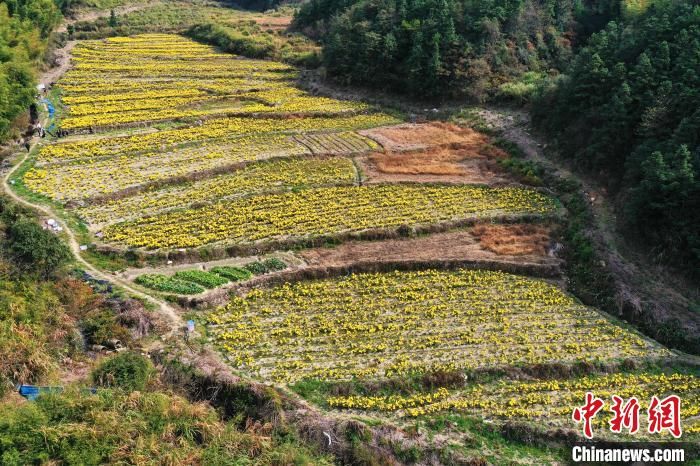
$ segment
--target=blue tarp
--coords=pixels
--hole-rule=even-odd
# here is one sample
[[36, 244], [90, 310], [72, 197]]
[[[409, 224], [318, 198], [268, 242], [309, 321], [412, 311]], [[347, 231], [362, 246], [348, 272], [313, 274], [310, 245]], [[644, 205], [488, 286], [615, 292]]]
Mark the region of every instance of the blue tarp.
[[47, 129], [47, 132], [51, 130], [55, 127], [54, 118], [55, 109], [53, 105], [48, 99], [42, 97], [41, 101], [46, 105], [49, 116], [50, 125]]
[[30, 385], [20, 385], [18, 391], [20, 395], [31, 401], [35, 400], [40, 394], [47, 393], [59, 393], [63, 391], [63, 387], [57, 386], [56, 387], [46, 386], [43, 387]]
[[[30, 401], [34, 401], [39, 395], [49, 393], [61, 393], [65, 389], [61, 386], [44, 386], [22, 385], [18, 386], [18, 393], [25, 398]], [[96, 394], [97, 388], [92, 387], [81, 390], [86, 394]]]
[[44, 98], [43, 97], [42, 102], [46, 104], [50, 119], [51, 118], [53, 118], [55, 111], [55, 109], [53, 105], [48, 99]]

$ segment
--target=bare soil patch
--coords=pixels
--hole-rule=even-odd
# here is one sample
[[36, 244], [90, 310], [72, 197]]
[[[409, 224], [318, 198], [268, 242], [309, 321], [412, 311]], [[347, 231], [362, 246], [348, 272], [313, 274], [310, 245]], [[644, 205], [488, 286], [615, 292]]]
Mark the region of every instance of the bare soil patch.
[[482, 224], [473, 228], [471, 232], [479, 241], [482, 248], [503, 256], [545, 255], [551, 243], [550, 230], [544, 226], [530, 224], [504, 225]]
[[496, 184], [512, 182], [498, 166], [497, 160], [507, 158], [507, 153], [492, 145], [488, 136], [468, 128], [463, 128], [449, 123], [433, 122], [426, 124], [406, 124], [363, 131], [360, 133], [380, 143], [386, 151], [382, 153], [373, 153], [366, 157], [359, 158], [358, 163], [370, 182], [398, 182], [403, 181]]
[[[439, 146], [445, 147], [449, 146], [467, 148], [478, 150], [491, 144], [487, 135], [478, 132], [470, 128], [442, 122], [433, 122], [424, 124], [404, 124], [359, 131], [363, 135], [371, 138], [380, 143], [387, 152], [417, 151]], [[504, 152], [498, 151], [504, 156]]]
[[[299, 252], [298, 255], [311, 266], [341, 266], [362, 261], [450, 261], [457, 260], [494, 261], [508, 263], [551, 265], [559, 266], [559, 259], [548, 255], [546, 249], [539, 247], [542, 242], [540, 237], [537, 246], [528, 247], [527, 242], [534, 242], [535, 235], [525, 236], [518, 244], [520, 249], [512, 248], [512, 254], [503, 249], [496, 252], [482, 242], [476, 232], [482, 234], [490, 227], [478, 225], [469, 229], [435, 234], [416, 238], [396, 239], [380, 241], [352, 241], [333, 248], [315, 248]], [[508, 225], [502, 227], [512, 238], [519, 238], [517, 231], [536, 230], [547, 238], [549, 244], [549, 229], [543, 226], [527, 225]]]

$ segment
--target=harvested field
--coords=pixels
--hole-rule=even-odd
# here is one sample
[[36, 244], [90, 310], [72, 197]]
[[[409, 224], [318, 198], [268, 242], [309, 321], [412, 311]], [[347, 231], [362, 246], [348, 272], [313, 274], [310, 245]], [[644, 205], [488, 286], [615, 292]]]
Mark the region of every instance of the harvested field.
[[508, 225], [489, 225], [486, 224], [478, 226], [471, 230], [472, 234], [479, 240], [481, 247], [500, 256], [545, 255], [547, 250], [551, 243], [549, 231], [546, 227], [528, 224]]
[[465, 183], [482, 184], [504, 184], [514, 182], [498, 166], [496, 161], [507, 157], [506, 153], [491, 144], [490, 139], [485, 135], [469, 129], [460, 128], [450, 124], [440, 123], [389, 126], [360, 132], [382, 144], [384, 151], [370, 154], [365, 157], [359, 157], [358, 162], [368, 182], [399, 182], [404, 181]]
[[[353, 241], [330, 248], [316, 248], [299, 252], [298, 256], [302, 258], [311, 266], [337, 267], [364, 261], [390, 262], [407, 261], [423, 262], [458, 261], [463, 260], [488, 262], [493, 261], [516, 264], [532, 264], [555, 267], [559, 266], [559, 260], [546, 254], [546, 248], [532, 247], [528, 253], [524, 253], [524, 248], [511, 254], [502, 252], [498, 253], [484, 247], [475, 232], [484, 230], [484, 226], [480, 225], [466, 230], [438, 233], [423, 237], [371, 242]], [[508, 231], [533, 228], [545, 235], [548, 243], [550, 241], [547, 228], [542, 226], [522, 225], [509, 225], [503, 227]]]
[[453, 124], [437, 122], [422, 124], [405, 124], [360, 131], [361, 134], [371, 138], [381, 144], [387, 152], [395, 152], [418, 151], [439, 146], [450, 147], [462, 147], [473, 151], [478, 154], [484, 150], [483, 156], [496, 156], [504, 153], [494, 148], [489, 148], [490, 142], [487, 136], [472, 129], [457, 126]]
[[450, 149], [437, 148], [429, 151], [410, 153], [374, 153], [367, 156], [361, 156], [356, 159], [365, 180], [369, 183], [423, 182], [428, 183], [481, 184], [494, 185], [502, 185], [513, 184], [513, 180], [506, 174], [491, 160], [479, 158], [472, 158], [462, 159]]

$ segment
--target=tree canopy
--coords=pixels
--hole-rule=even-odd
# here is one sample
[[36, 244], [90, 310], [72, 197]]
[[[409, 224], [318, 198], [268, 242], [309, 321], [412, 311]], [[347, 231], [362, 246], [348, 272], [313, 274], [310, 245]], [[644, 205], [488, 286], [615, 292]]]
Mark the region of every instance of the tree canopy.
[[700, 1], [659, 1], [637, 17], [611, 22], [592, 38], [576, 57], [567, 72], [533, 106], [535, 121], [557, 139], [564, 155], [572, 159], [581, 167], [597, 174], [619, 197], [620, 210], [628, 233], [652, 246], [651, 254], [696, 271], [700, 266]]
[[7, 138], [14, 119], [21, 113], [27, 109], [33, 99], [35, 82], [34, 71], [43, 58], [49, 33], [60, 21], [60, 12], [56, 4], [51, 0], [6, 0], [0, 3], [0, 142]]
[[550, 69], [559, 69], [567, 63], [575, 45], [616, 13], [617, 1], [586, 2], [549, 0], [312, 0], [301, 7], [294, 20], [294, 27], [320, 39], [324, 45], [324, 62], [330, 75], [345, 83], [366, 85], [399, 91], [422, 97], [453, 96], [469, 96], [477, 100], [483, 100], [494, 94], [501, 85], [516, 78], [526, 71], [546, 73]]

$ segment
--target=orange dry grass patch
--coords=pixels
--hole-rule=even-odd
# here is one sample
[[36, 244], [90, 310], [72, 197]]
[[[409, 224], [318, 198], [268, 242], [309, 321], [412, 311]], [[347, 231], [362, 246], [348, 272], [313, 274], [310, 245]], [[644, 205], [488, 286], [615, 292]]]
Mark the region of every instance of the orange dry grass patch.
[[527, 224], [520, 225], [477, 225], [472, 230], [472, 234], [479, 239], [482, 248], [493, 252], [500, 255], [525, 255], [536, 254], [541, 255], [545, 254], [550, 241], [550, 232], [549, 228], [543, 226]]
[[[396, 151], [419, 150], [437, 146], [457, 148], [467, 148], [476, 149], [490, 145], [489, 137], [470, 128], [462, 127], [453, 124], [440, 122], [433, 122], [425, 124], [404, 124], [361, 131], [360, 133], [374, 139], [382, 145], [384, 149], [390, 152]], [[497, 156], [493, 152], [491, 156]]]
[[375, 129], [361, 132], [381, 143], [386, 153], [370, 154], [369, 159], [380, 172], [391, 174], [430, 175], [466, 175], [471, 172], [462, 162], [468, 159], [481, 159], [487, 161], [507, 157], [506, 153], [492, 145], [488, 136], [468, 128], [463, 128], [453, 124], [438, 122], [426, 124], [405, 124]]
[[378, 129], [376, 133], [397, 144], [414, 144], [437, 145], [451, 144], [467, 142], [480, 134], [470, 129], [459, 127], [445, 123], [436, 123], [416, 125], [400, 125], [392, 127]]
[[376, 153], [369, 155], [369, 159], [377, 168], [380, 172], [396, 174], [409, 174], [416, 175], [421, 174], [444, 175], [463, 175], [467, 173], [464, 166], [459, 163], [464, 157], [458, 152], [440, 148], [420, 152], [393, 154], [394, 153]]
[[[432, 175], [467, 175], [471, 171], [462, 162], [471, 159], [479, 159], [484, 161], [488, 167], [494, 159], [507, 157], [506, 153], [490, 144], [488, 137], [469, 129], [459, 129], [459, 135], [452, 130], [444, 132], [445, 137], [441, 139], [444, 143], [423, 141], [418, 144], [427, 144], [427, 148], [406, 152], [393, 152], [389, 143], [386, 153], [370, 154], [369, 159], [380, 172], [393, 174]], [[443, 134], [443, 129], [433, 126], [422, 125], [416, 132], [420, 133], [415, 141], [428, 134], [436, 134], [432, 131], [438, 129], [439, 133]], [[403, 141], [412, 146], [416, 141], [408, 142], [409, 133], [404, 133]]]

